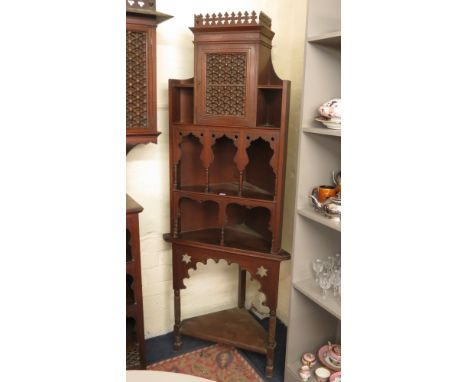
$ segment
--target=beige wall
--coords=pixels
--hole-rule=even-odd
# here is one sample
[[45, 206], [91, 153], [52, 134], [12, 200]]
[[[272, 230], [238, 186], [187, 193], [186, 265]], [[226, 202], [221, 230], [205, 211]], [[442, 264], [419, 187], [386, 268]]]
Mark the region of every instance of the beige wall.
[[[231, 0], [187, 0], [183, 1], [157, 0], [157, 10], [175, 16], [158, 27], [157, 61], [158, 81], [158, 128], [162, 133], [158, 144], [138, 145], [127, 155], [127, 192], [144, 206], [144, 210], [140, 217], [140, 228], [145, 328], [146, 339], [172, 330], [173, 320], [171, 257], [171, 247], [162, 240], [162, 234], [169, 231], [169, 184], [168, 161], [168, 90], [167, 83], [169, 78], [181, 79], [193, 77], [193, 53], [192, 34], [188, 27], [193, 25], [193, 14], [204, 13], [261, 10], [272, 18], [272, 28], [275, 33], [272, 52], [273, 64], [280, 78], [291, 80], [292, 84], [287, 165], [286, 189], [283, 230], [283, 248], [291, 251], [294, 207], [296, 152], [299, 128], [300, 100], [302, 91], [303, 59], [306, 7], [306, 0], [251, 0], [247, 1]], [[237, 266], [229, 266], [223, 261], [217, 264], [210, 260], [207, 265], [199, 265], [196, 272], [191, 271], [189, 279], [184, 282], [187, 288], [181, 292], [183, 318], [236, 306], [237, 294]], [[290, 262], [284, 262], [281, 268], [278, 313], [279, 318], [287, 323], [290, 280]], [[265, 311], [265, 307], [261, 306], [262, 295], [257, 292], [259, 284], [249, 282], [246, 305], [254, 304], [259, 310]]]

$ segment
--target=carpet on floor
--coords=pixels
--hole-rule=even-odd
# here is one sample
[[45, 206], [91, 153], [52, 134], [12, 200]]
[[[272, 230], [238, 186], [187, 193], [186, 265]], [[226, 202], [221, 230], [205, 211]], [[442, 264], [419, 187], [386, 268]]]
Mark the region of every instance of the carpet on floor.
[[191, 352], [149, 365], [146, 369], [151, 370], [165, 371], [186, 374], [201, 377], [219, 382], [265, 382], [265, 380], [259, 376], [255, 370], [239, 352], [236, 348], [227, 345], [215, 344]]

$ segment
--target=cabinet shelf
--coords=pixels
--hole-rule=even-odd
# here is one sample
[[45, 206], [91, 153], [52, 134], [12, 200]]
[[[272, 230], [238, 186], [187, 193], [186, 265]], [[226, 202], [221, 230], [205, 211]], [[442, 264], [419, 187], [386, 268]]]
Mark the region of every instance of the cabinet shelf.
[[306, 218], [328, 227], [334, 230], [341, 232], [341, 222], [334, 219], [327, 218], [327, 217], [322, 215], [316, 211], [311, 207], [304, 207], [302, 208], [297, 210], [298, 214]]
[[210, 228], [193, 231], [182, 232], [179, 234], [179, 238], [184, 240], [193, 241], [221, 246], [246, 250], [263, 252], [267, 253], [270, 252], [271, 240], [268, 239], [244, 224], [238, 224], [236, 225], [224, 227], [224, 239], [225, 245], [221, 245], [222, 232], [222, 228]]
[[341, 137], [341, 130], [337, 130], [320, 127], [303, 127], [302, 131], [305, 133], [310, 134], [328, 135], [331, 136]]
[[283, 89], [283, 85], [281, 84], [277, 85], [258, 85], [258, 89]]
[[[286, 372], [289, 376], [290, 380], [294, 381], [295, 382], [303, 382], [298, 372], [301, 366], [301, 362], [297, 361], [286, 365]], [[315, 378], [312, 376], [310, 380], [311, 381], [315, 381]]]
[[[298, 372], [302, 364], [299, 360], [295, 362], [286, 365], [286, 373], [288, 373], [290, 378], [295, 382], [303, 382]], [[317, 382], [317, 381], [314, 374], [315, 369], [322, 366], [319, 361], [318, 363], [311, 368], [312, 374], [311, 379], [310, 377], [309, 382]]]
[[263, 327], [244, 309], [235, 308], [191, 318], [187, 319], [182, 322], [181, 330], [182, 334], [210, 341], [223, 343], [247, 350], [263, 354], [266, 354], [267, 334]]
[[335, 47], [341, 47], [341, 31], [336, 31], [334, 32], [330, 32], [312, 36], [308, 36], [307, 41], [310, 43], [314, 43]]
[[176, 84], [173, 84], [174, 88], [192, 88], [192, 89], [194, 88], [194, 84], [192, 83], [180, 83]]
[[337, 297], [333, 297], [332, 293], [330, 288], [325, 299], [322, 297], [322, 293], [321, 289], [315, 282], [313, 278], [310, 278], [293, 283], [294, 288], [303, 294], [311, 300], [336, 317], [336, 318], [341, 319], [341, 306]]
[[242, 198], [251, 199], [269, 200], [273, 200], [273, 194], [263, 189], [248, 182], [243, 182], [242, 192], [242, 196], [239, 196], [239, 183], [233, 182], [229, 182], [225, 183], [218, 183], [209, 185], [210, 188], [208, 192], [205, 192], [205, 185], [190, 185], [180, 186], [179, 190], [183, 191], [207, 194], [213, 194], [215, 195], [226, 194], [226, 196], [238, 196]]

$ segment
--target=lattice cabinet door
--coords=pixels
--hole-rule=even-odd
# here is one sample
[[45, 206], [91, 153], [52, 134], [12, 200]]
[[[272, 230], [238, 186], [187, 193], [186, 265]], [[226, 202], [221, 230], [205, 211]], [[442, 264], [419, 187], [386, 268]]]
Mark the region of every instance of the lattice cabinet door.
[[197, 49], [196, 64], [196, 75], [195, 90], [197, 103], [195, 109], [196, 124], [243, 126], [255, 126], [255, 114], [254, 101], [256, 89], [255, 77], [250, 69], [254, 60], [255, 50], [251, 45], [233, 44], [220, 49], [219, 44], [215, 47], [201, 46]]
[[157, 133], [156, 118], [156, 34], [155, 27], [150, 25], [132, 23], [127, 20], [126, 35], [126, 125], [127, 143], [137, 143], [156, 142]]

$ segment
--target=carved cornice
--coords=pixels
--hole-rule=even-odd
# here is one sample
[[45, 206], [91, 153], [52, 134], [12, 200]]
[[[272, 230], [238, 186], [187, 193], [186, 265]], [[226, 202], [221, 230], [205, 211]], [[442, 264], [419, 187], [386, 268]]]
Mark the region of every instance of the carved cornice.
[[202, 14], [194, 15], [194, 27], [217, 27], [252, 26], [263, 26], [267, 28], [271, 28], [271, 19], [261, 11], [258, 17], [255, 11], [250, 12], [245, 11], [244, 13], [240, 12], [232, 12], [229, 14], [228, 12], [209, 15], [208, 12], [204, 17]]
[[156, 0], [125, 0], [126, 4], [126, 9], [127, 15], [130, 14], [144, 16], [150, 16], [156, 18], [156, 23], [158, 24], [167, 20], [174, 16], [169, 15], [156, 11]]
[[127, 11], [140, 10], [149, 10], [156, 11], [156, 1], [154, 0], [126, 0], [126, 5]]

